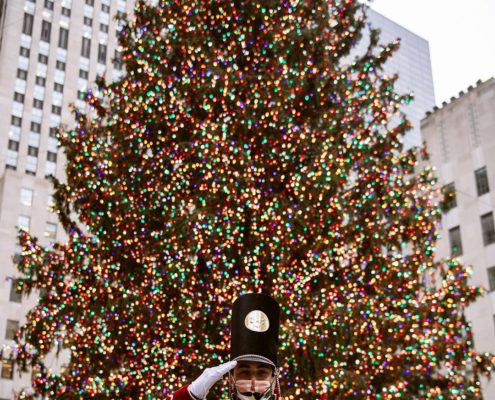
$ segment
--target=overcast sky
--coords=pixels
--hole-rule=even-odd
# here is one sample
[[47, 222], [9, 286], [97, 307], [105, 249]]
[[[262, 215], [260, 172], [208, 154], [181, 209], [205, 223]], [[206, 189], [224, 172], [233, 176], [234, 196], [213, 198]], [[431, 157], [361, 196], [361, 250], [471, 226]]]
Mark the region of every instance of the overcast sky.
[[460, 90], [465, 91], [469, 85], [475, 85], [476, 81], [480, 79], [485, 80], [495, 76], [495, 0], [373, 0], [371, 6], [378, 12], [425, 39], [429, 42], [436, 102], [439, 106], [443, 101], [447, 101], [453, 96], [457, 96]]

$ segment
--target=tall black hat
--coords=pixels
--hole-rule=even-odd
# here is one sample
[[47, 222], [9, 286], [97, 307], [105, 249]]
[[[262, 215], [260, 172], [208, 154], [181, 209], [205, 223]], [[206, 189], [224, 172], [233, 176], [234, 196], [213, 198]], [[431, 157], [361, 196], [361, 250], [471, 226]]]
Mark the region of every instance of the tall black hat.
[[266, 362], [276, 367], [277, 363], [278, 340], [279, 328], [279, 305], [273, 298], [266, 294], [258, 293], [250, 293], [240, 297], [234, 302], [232, 310], [231, 329], [231, 356], [233, 360], [242, 360]]

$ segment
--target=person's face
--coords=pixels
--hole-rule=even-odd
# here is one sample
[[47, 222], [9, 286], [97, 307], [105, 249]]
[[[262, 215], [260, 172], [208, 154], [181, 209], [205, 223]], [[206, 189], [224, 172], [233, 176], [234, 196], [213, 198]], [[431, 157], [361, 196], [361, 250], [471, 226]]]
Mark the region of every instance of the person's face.
[[245, 380], [267, 381], [270, 380], [273, 374], [273, 370], [270, 365], [258, 362], [246, 361], [239, 361], [233, 371], [233, 375], [234, 381]]

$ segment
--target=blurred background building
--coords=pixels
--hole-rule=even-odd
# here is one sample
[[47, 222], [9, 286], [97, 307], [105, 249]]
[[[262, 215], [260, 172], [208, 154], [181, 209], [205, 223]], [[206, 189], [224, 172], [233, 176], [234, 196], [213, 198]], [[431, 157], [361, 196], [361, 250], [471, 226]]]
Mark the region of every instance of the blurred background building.
[[[61, 125], [71, 126], [74, 120], [69, 105], [73, 103], [80, 108], [84, 108], [84, 94], [98, 75], [102, 75], [111, 80], [119, 77], [122, 72], [118, 61], [117, 36], [120, 27], [114, 16], [132, 11], [135, 0], [0, 0], [0, 131], [0, 343], [4, 355], [9, 353], [13, 335], [29, 309], [33, 306], [35, 294], [32, 299], [21, 298], [16, 291], [16, 271], [12, 256], [18, 252], [16, 245], [17, 227], [29, 229], [45, 245], [64, 238], [58, 227], [57, 216], [51, 212], [51, 183], [45, 178], [52, 174], [63, 177], [64, 156], [58, 149], [56, 128]], [[0, 372], [0, 399], [12, 399], [21, 388], [30, 386], [30, 373], [19, 377], [8, 360], [3, 360]], [[53, 360], [53, 367], [57, 369], [57, 361]]]
[[[451, 256], [459, 257], [463, 264], [472, 267], [473, 273], [471, 283], [486, 289], [489, 293], [467, 309], [466, 316], [472, 324], [475, 346], [478, 351], [495, 353], [495, 226], [494, 222], [495, 200], [495, 78], [483, 82], [479, 81], [475, 87], [469, 87], [466, 93], [461, 92], [457, 98], [452, 98], [450, 102], [444, 102], [440, 108], [435, 107], [421, 123], [421, 131], [430, 153], [430, 162], [436, 169], [436, 173], [446, 198], [440, 233], [441, 238], [437, 244], [437, 253], [439, 258]], [[495, 400], [495, 381], [489, 384], [485, 382], [485, 400]]]
[[[400, 74], [395, 88], [399, 94], [413, 93], [414, 98], [412, 103], [404, 107], [403, 111], [414, 126], [403, 139], [405, 149], [421, 145], [420, 122], [427, 112], [432, 110], [435, 105], [435, 99], [430, 54], [428, 41], [382, 15], [372, 9], [368, 9], [367, 18], [368, 26], [380, 30], [380, 44], [388, 44], [400, 38], [400, 48], [389, 61], [385, 64], [384, 73], [390, 76]], [[369, 29], [367, 29], [361, 39], [351, 53], [351, 57], [365, 53], [369, 42]]]

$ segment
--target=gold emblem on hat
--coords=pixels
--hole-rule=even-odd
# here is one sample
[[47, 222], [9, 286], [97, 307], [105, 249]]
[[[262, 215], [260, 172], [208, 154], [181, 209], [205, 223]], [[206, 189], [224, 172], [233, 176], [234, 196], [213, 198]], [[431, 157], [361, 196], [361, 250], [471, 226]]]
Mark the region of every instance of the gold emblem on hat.
[[257, 332], [266, 332], [269, 328], [269, 320], [267, 316], [263, 311], [259, 310], [253, 310], [246, 315], [245, 322], [245, 326], [250, 330]]

